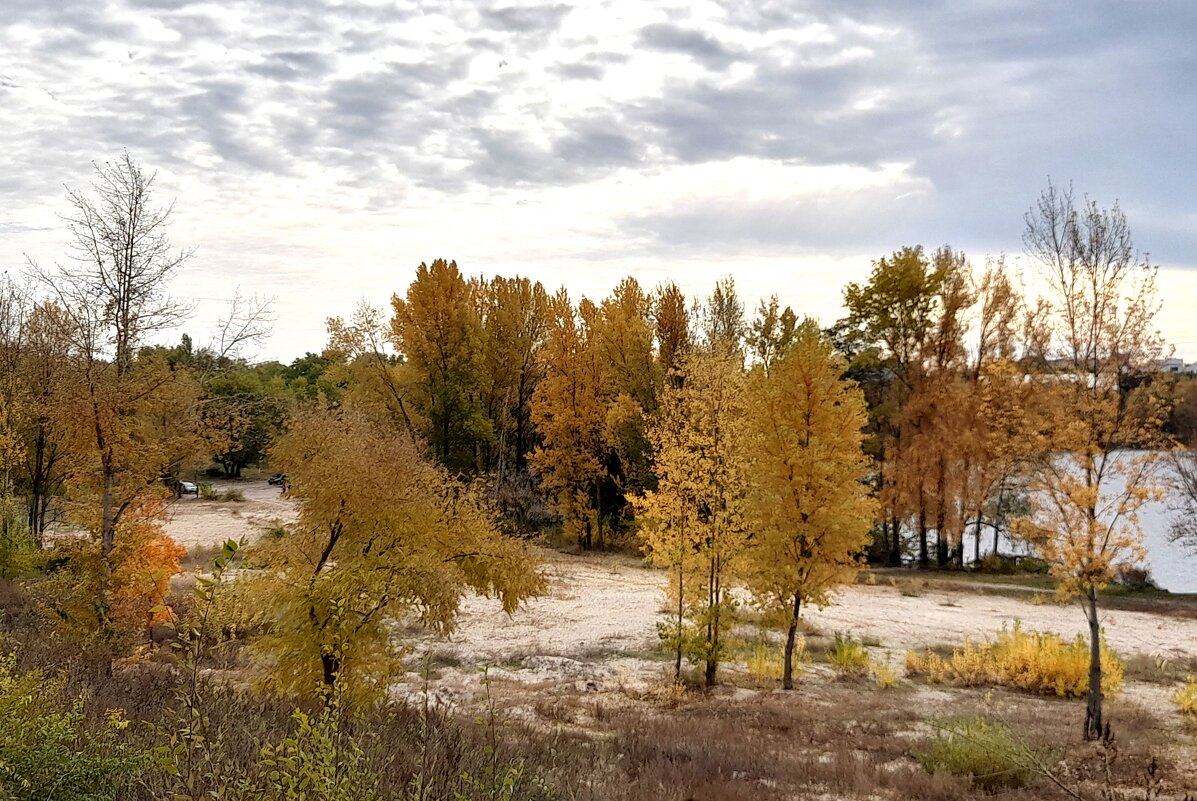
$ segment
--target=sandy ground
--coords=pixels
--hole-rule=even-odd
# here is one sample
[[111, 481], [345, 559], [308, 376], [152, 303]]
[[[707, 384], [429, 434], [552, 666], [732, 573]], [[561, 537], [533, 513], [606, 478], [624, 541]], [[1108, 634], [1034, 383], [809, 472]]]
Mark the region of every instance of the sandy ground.
[[[464, 600], [457, 629], [450, 638], [438, 638], [411, 627], [397, 629], [397, 636], [412, 650], [412, 665], [431, 652], [440, 686], [476, 685], [477, 669], [488, 664], [495, 677], [527, 683], [575, 684], [579, 689], [601, 689], [619, 685], [643, 685], [666, 676], [668, 665], [658, 648], [657, 623], [661, 619], [663, 575], [629, 556], [576, 556], [540, 551], [549, 591], [508, 617], [496, 600], [470, 596]], [[1069, 638], [1086, 632], [1086, 620], [1080, 606], [1033, 602], [1031, 592], [1025, 599], [976, 591], [927, 590], [915, 598], [881, 582], [876, 586], [857, 585], [845, 588], [830, 607], [805, 611], [807, 624], [828, 637], [837, 631], [880, 641], [880, 655], [891, 654], [899, 663], [906, 650], [988, 637], [1017, 619], [1028, 630], [1055, 632]], [[228, 538], [255, 537], [262, 526], [295, 519], [295, 505], [264, 482], [231, 482], [218, 487], [236, 486], [247, 495], [244, 504], [183, 499], [174, 504], [168, 532], [187, 547], [219, 544]], [[1197, 658], [1197, 619], [1171, 617], [1139, 611], [1106, 610], [1102, 615], [1105, 634], [1112, 648], [1124, 657], [1143, 654], [1172, 660]], [[413, 674], [399, 682], [411, 689], [421, 680]]]
[[243, 502], [206, 501], [190, 495], [173, 501], [169, 507], [170, 517], [165, 529], [178, 543], [189, 549], [199, 546], [218, 546], [229, 539], [256, 538], [262, 528], [271, 525], [277, 520], [285, 523], [293, 521], [296, 515], [295, 504], [283, 497], [279, 489], [263, 481], [213, 481], [213, 486], [219, 493], [232, 488], [242, 491], [247, 499]]
[[[550, 579], [548, 594], [532, 601], [513, 616], [506, 616], [494, 601], [472, 597], [464, 603], [458, 629], [449, 640], [435, 640], [408, 631], [417, 654], [433, 649], [439, 661], [472, 666], [494, 664], [496, 675], [522, 681], [566, 680], [602, 686], [611, 682], [639, 683], [663, 676], [666, 666], [656, 651], [658, 640], [656, 629], [664, 599], [661, 574], [624, 558], [545, 554], [545, 569]], [[880, 641], [882, 653], [889, 652], [899, 663], [906, 650], [991, 637], [1005, 624], [1018, 620], [1029, 630], [1056, 632], [1068, 638], [1088, 632], [1082, 608], [972, 592], [929, 591], [917, 597], [905, 596], [895, 587], [858, 585], [844, 588], [833, 605], [821, 610], [812, 608], [804, 614], [808, 624], [825, 635], [840, 632]], [[1134, 611], [1106, 611], [1101, 618], [1110, 647], [1124, 656], [1147, 654], [1170, 659], [1197, 657], [1197, 621]]]

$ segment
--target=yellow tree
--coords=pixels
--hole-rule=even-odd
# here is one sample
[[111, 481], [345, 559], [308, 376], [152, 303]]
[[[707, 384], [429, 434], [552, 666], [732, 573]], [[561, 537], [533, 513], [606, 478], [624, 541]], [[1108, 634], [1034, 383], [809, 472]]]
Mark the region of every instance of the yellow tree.
[[153, 175], [145, 173], [126, 153], [115, 163], [97, 169], [97, 181], [91, 193], [74, 190], [68, 192], [71, 263], [41, 277], [57, 301], [58, 313], [51, 316], [67, 353], [56, 423], [70, 457], [67, 472], [74, 517], [94, 535], [99, 554], [96, 607], [100, 632], [114, 634], [112, 583], [123, 549], [117, 549], [119, 534], [161, 521], [160, 507], [151, 502], [164, 491], [158, 479], [181, 461], [202, 450], [197, 433], [198, 384], [187, 370], [173, 370], [161, 354], [140, 357], [138, 353], [147, 336], [180, 323], [188, 309], [166, 295], [167, 285], [191, 254], [172, 249], [167, 236], [172, 207], [154, 205]]
[[275, 610], [271, 630], [258, 646], [273, 662], [267, 683], [279, 690], [304, 692], [320, 686], [329, 691], [342, 680], [358, 698], [380, 687], [400, 654], [392, 623], [407, 616], [439, 632], [452, 632], [461, 600], [468, 590], [498, 598], [506, 612], [513, 612], [521, 601], [541, 591], [543, 584], [532, 555], [523, 543], [499, 534], [484, 503], [472, 490], [423, 457], [423, 444], [395, 432], [392, 424], [349, 407], [308, 409], [297, 414], [271, 452], [272, 463], [288, 475], [289, 493], [299, 505], [299, 518], [283, 535], [258, 546], [265, 567], [256, 587], [267, 607]]
[[417, 397], [420, 410], [427, 421], [425, 435], [439, 463], [459, 472], [478, 469], [479, 443], [491, 441], [493, 433], [482, 404], [482, 331], [475, 295], [476, 287], [464, 279], [455, 262], [436, 260], [430, 265], [421, 262], [405, 297], [392, 296], [394, 314], [391, 323], [393, 342], [419, 376]]
[[675, 597], [690, 628], [686, 638], [691, 660], [703, 664], [705, 685], [715, 685], [718, 666], [727, 650], [726, 634], [734, 621], [735, 601], [729, 590], [740, 577], [748, 532], [745, 517], [746, 480], [743, 441], [745, 392], [742, 357], [729, 340], [715, 350], [696, 352], [686, 359], [681, 386], [665, 388], [663, 410], [649, 435], [655, 447], [655, 468], [658, 475], [658, 490], [640, 502], [640, 512], [649, 531], [662, 532], [646, 538], [649, 557], [678, 571]]
[[775, 354], [769, 370], [759, 365], [751, 376], [748, 395], [753, 399], [747, 410], [748, 434], [745, 440], [749, 464], [748, 521], [753, 535], [746, 552], [747, 584], [760, 604], [774, 617], [784, 618], [786, 631], [783, 682], [785, 689], [793, 688], [793, 653], [802, 604], [825, 605], [834, 588], [853, 579], [860, 559], [869, 542], [876, 505], [865, 482], [871, 470], [871, 461], [862, 448], [867, 415], [863, 393], [841, 377], [845, 366], [809, 319], [796, 328], [791, 346]]
[[674, 680], [681, 681], [682, 662], [697, 634], [688, 617], [702, 607], [702, 589], [706, 579], [703, 560], [704, 530], [698, 517], [699, 507], [692, 478], [684, 472], [691, 466], [682, 457], [685, 453], [677, 447], [685, 422], [681, 416], [684, 411], [678, 386], [672, 384], [663, 391], [662, 404], [648, 433], [656, 454], [655, 469], [659, 478], [658, 488], [632, 498], [643, 549], [655, 565], [665, 569], [668, 577], [666, 592], [669, 618], [658, 624], [658, 633], [663, 644], [674, 656]]
[[670, 282], [659, 287], [654, 294], [652, 306], [654, 329], [657, 346], [657, 380], [672, 383], [692, 345], [692, 335], [685, 296], [676, 283]]
[[475, 281], [475, 296], [480, 308], [484, 380], [483, 384], [484, 404], [495, 438], [486, 467], [495, 469], [500, 483], [509, 469], [524, 470], [534, 439], [531, 411], [532, 396], [543, 374], [540, 353], [548, 334], [548, 295], [541, 284], [522, 277], [508, 278], [497, 277], [489, 281]]
[[542, 484], [552, 498], [566, 533], [576, 538], [582, 548], [587, 549], [595, 544], [602, 545], [601, 488], [606, 472], [602, 461], [606, 410], [600, 395], [603, 384], [603, 366], [592, 337], [598, 309], [585, 298], [576, 311], [563, 288], [549, 303], [549, 335], [541, 356], [545, 372], [532, 397], [532, 419], [541, 437], [541, 443], [530, 456], [530, 463], [541, 476]]
[[1031, 471], [1029, 488], [1035, 500], [1036, 513], [1019, 521], [1018, 530], [1034, 542], [1058, 579], [1062, 596], [1081, 595], [1089, 627], [1091, 652], [1088, 701], [1083, 733], [1087, 740], [1103, 735], [1098, 591], [1113, 579], [1118, 563], [1140, 561], [1144, 555], [1138, 514], [1147, 502], [1161, 497], [1165, 487], [1157, 471], [1160, 459], [1156, 452], [1126, 450], [1162, 439], [1163, 408], [1133, 408], [1125, 402], [1127, 378], [1156, 368], [1162, 345], [1152, 325], [1157, 310], [1155, 269], [1134, 250], [1128, 222], [1117, 204], [1107, 210], [1086, 199], [1078, 205], [1070, 188], [1063, 190], [1050, 184], [1026, 216], [1025, 245], [1048, 287], [1050, 347], [1037, 378], [1043, 395], [1052, 399], [1055, 425]]

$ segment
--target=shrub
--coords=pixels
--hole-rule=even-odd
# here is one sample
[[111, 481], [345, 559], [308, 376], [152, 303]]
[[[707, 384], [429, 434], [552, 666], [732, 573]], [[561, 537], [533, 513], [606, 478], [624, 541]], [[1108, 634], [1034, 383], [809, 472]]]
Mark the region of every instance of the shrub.
[[888, 659], [883, 663], [876, 660], [870, 660], [870, 672], [875, 682], [879, 689], [888, 689], [897, 685], [900, 677], [897, 671]]
[[1003, 726], [991, 723], [978, 716], [973, 719], [940, 724], [935, 736], [913, 755], [923, 768], [930, 773], [942, 772], [969, 778], [974, 785], [989, 791], [1024, 786], [1030, 777], [1030, 756], [1025, 745], [1020, 742]]
[[220, 496], [220, 500], [228, 502], [242, 502], [247, 501], [243, 491], [239, 489], [228, 489]]
[[[909, 674], [925, 676], [930, 682], [963, 685], [997, 684], [1040, 693], [1052, 693], [1062, 697], [1085, 697], [1088, 691], [1089, 645], [1081, 634], [1070, 643], [1055, 634], [1024, 631], [1019, 624], [1011, 628], [1003, 627], [995, 641], [979, 643], [967, 641], [947, 659], [931, 651], [923, 653], [907, 652], [906, 669]], [[1102, 691], [1109, 696], [1117, 696], [1124, 682], [1123, 663], [1102, 643]]]
[[[746, 666], [750, 675], [759, 680], [779, 680], [783, 677], [784, 667], [784, 649], [782, 645], [771, 646], [764, 637], [760, 637], [753, 645], [746, 658]], [[805, 651], [806, 647], [805, 637], [798, 637], [795, 642], [793, 657], [793, 671], [795, 678], [800, 674], [802, 664], [806, 659]]]
[[1002, 555], [991, 552], [985, 555], [976, 566], [977, 571], [986, 574], [997, 575], [1034, 574], [1048, 574], [1050, 566], [1045, 560], [1035, 557], [1023, 557]]
[[199, 482], [197, 486], [199, 498], [205, 500], [217, 501], [221, 499], [221, 494], [215, 489], [211, 483], [205, 482]]
[[839, 673], [846, 675], [865, 675], [870, 672], [871, 661], [867, 652], [862, 644], [850, 636], [836, 632], [832, 646], [828, 651], [828, 660]]
[[1177, 706], [1182, 715], [1192, 724], [1197, 724], [1197, 679], [1193, 676], [1188, 676], [1184, 685], [1173, 694], [1171, 699]]
[[1148, 568], [1131, 564], [1121, 564], [1116, 566], [1114, 584], [1127, 590], [1136, 591], [1159, 590]]
[[144, 760], [133, 750], [116, 742], [117, 733], [129, 724], [113, 711], [98, 734], [85, 731], [83, 698], [65, 703], [63, 682], [36, 670], [17, 673], [13, 655], [2, 655], [0, 660], [0, 798], [11, 801], [103, 801], [116, 798], [122, 789], [132, 784], [145, 766]]

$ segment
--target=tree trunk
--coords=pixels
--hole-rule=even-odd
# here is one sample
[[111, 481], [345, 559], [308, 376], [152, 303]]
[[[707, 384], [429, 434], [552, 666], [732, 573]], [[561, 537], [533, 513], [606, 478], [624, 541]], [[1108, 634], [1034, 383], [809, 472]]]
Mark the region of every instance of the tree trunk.
[[707, 653], [705, 665], [704, 682], [706, 687], [712, 687], [716, 684], [717, 662], [718, 632], [719, 625], [718, 616], [720, 611], [718, 607], [717, 560], [712, 557], [710, 564], [708, 591], [707, 642]]
[[889, 559], [889, 565], [893, 567], [900, 567], [902, 563], [901, 527], [897, 515], [891, 513], [891, 521], [892, 541]]
[[801, 606], [801, 596], [797, 591], [794, 595], [792, 616], [788, 628], [784, 655], [783, 678], [783, 688], [787, 690], [793, 689], [793, 654], [795, 646]]
[[930, 563], [928, 544], [928, 533], [926, 517], [926, 511], [925, 496], [920, 488], [919, 496], [918, 513], [919, 545], [919, 565], [922, 569], [928, 567]]
[[322, 676], [324, 688], [328, 694], [328, 698], [331, 699], [333, 690], [341, 670], [341, 660], [337, 657], [331, 654], [321, 654], [322, 670]]
[[[683, 650], [684, 610], [684, 559], [679, 559], [678, 566], [678, 597], [677, 620], [677, 635], [675, 661], [675, 682], [681, 682], [681, 673]], [[682, 530], [684, 539], [684, 524]]]
[[937, 566], [941, 568], [946, 566], [949, 561], [949, 545], [947, 533], [945, 529], [946, 523], [946, 505], [945, 501], [946, 489], [946, 466], [942, 457], [938, 463], [938, 471], [936, 493], [936, 516], [935, 520], [936, 532], [936, 555]]
[[1098, 615], [1096, 588], [1091, 583], [1086, 594], [1086, 614], [1088, 619], [1090, 635], [1090, 654], [1089, 687], [1086, 715], [1083, 734], [1085, 740], [1096, 740], [1101, 738], [1103, 726], [1102, 709], [1102, 677], [1100, 641], [1100, 629]]

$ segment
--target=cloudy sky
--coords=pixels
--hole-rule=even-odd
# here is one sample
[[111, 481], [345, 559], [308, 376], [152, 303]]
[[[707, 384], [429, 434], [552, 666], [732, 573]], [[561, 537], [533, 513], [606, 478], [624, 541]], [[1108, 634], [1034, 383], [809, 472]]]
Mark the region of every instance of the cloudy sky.
[[569, 4], [441, 0], [353, 3], [310, 0], [0, 0], [0, 270], [62, 259], [63, 187], [87, 184], [92, 164], [128, 152], [158, 175], [159, 198], [177, 200], [173, 241], [198, 248], [175, 293], [198, 304], [189, 329], [201, 340], [236, 290], [276, 296], [277, 330], [259, 355], [288, 359], [322, 346], [324, 317], [348, 313], [362, 297], [379, 305], [406, 287], [419, 261], [454, 257], [468, 274], [522, 274], [598, 297], [629, 272], [651, 287], [668, 276], [695, 294], [729, 272], [750, 300], [775, 291], [799, 312], [835, 320], [843, 282], [865, 277], [872, 259], [906, 244], [954, 244], [982, 263], [988, 254], [1021, 255], [1022, 214], [1051, 175], [1106, 204], [1120, 200], [1139, 244], [1161, 268], [1162, 329], [1181, 355], [1197, 361], [1197, 139], [1197, 4], [1187, 0], [993, 0], [908, 2], [728, 0], [719, 4], [599, 0]]

